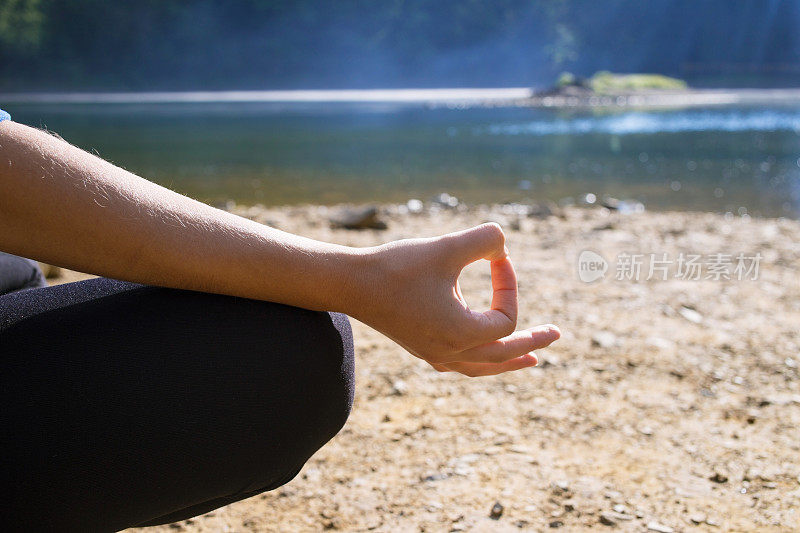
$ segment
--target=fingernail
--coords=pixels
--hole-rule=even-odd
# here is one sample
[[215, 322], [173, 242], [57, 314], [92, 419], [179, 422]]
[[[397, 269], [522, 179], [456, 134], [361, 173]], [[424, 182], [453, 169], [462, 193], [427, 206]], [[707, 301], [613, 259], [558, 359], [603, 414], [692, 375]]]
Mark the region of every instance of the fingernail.
[[509, 250], [506, 245], [505, 247], [504, 245], [504, 253], [507, 257], [510, 253]]
[[561, 336], [561, 332], [559, 328], [553, 324], [549, 324], [545, 326], [547, 329], [549, 333], [557, 335], [559, 337]]

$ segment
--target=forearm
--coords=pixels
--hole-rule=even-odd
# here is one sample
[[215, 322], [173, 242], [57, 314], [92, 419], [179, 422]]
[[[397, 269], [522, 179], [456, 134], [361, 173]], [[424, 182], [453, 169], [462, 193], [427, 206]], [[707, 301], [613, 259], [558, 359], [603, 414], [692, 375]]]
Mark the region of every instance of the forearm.
[[267, 300], [314, 309], [348, 311], [356, 294], [355, 285], [362, 275], [364, 256], [361, 250], [323, 243], [282, 232], [211, 207], [149, 182], [39, 130], [8, 121], [0, 123], [0, 250], [85, 272], [143, 283]]

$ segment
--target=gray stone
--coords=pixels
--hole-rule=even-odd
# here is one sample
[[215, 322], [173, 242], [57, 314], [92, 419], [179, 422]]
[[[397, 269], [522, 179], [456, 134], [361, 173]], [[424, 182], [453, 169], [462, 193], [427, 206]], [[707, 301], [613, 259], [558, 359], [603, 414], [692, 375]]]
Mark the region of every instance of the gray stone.
[[616, 336], [612, 333], [608, 331], [599, 331], [593, 335], [591, 340], [592, 346], [606, 349], [614, 347], [618, 344], [618, 340]]
[[617, 522], [614, 517], [612, 513], [606, 512], [600, 513], [599, 522], [602, 524], [608, 526], [616, 526]]
[[357, 230], [362, 229], [378, 229], [382, 230], [387, 228], [387, 224], [378, 218], [378, 210], [374, 205], [354, 208], [345, 208], [331, 216], [329, 220], [333, 228], [340, 228]]
[[432, 198], [432, 202], [443, 207], [448, 208], [455, 208], [459, 206], [459, 202], [458, 198], [447, 193], [442, 193], [437, 195]]
[[492, 519], [497, 520], [501, 517], [504, 511], [504, 506], [498, 502], [495, 502], [490, 511], [489, 517]]

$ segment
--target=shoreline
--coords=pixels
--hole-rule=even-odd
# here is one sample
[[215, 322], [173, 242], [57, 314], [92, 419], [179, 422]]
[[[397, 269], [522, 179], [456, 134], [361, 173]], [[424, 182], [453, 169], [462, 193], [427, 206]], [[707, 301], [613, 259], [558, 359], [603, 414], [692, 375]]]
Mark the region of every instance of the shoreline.
[[678, 91], [643, 91], [605, 95], [537, 95], [533, 88], [517, 87], [513, 88], [458, 88], [412, 89], [338, 90], [243, 91], [170, 91], [148, 92], [28, 92], [0, 93], [0, 102], [18, 104], [169, 104], [236, 103], [313, 104], [340, 104], [379, 103], [413, 105], [451, 105], [503, 107], [685, 107], [695, 106], [795, 104], [800, 102], [800, 88], [780, 89], [690, 89]]

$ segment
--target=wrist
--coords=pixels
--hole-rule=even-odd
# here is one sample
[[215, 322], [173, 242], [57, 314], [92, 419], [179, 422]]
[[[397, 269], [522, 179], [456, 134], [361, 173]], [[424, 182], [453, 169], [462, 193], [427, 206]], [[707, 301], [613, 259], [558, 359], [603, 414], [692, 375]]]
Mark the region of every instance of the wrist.
[[335, 267], [332, 275], [331, 283], [326, 283], [326, 295], [327, 303], [324, 309], [343, 313], [363, 321], [362, 317], [367, 313], [379, 287], [379, 259], [376, 247], [361, 248], [349, 247], [343, 247], [336, 254], [336, 258], [331, 262]]

